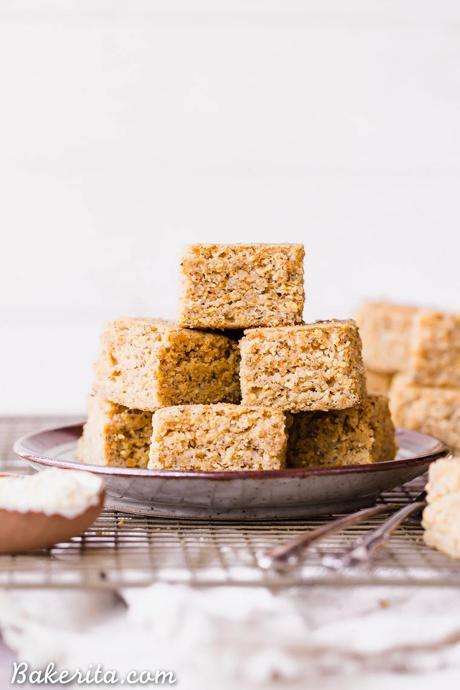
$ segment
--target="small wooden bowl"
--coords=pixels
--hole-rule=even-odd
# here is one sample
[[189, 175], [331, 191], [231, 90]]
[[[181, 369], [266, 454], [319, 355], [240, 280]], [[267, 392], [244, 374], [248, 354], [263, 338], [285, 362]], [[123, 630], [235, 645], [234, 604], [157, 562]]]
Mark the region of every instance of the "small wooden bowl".
[[50, 547], [57, 543], [66, 541], [83, 533], [98, 517], [104, 505], [105, 492], [102, 488], [99, 494], [99, 499], [97, 504], [89, 507], [83, 512], [72, 519], [56, 513], [48, 515], [43, 512], [28, 511], [24, 512], [4, 509], [0, 509], [0, 554], [15, 554]]

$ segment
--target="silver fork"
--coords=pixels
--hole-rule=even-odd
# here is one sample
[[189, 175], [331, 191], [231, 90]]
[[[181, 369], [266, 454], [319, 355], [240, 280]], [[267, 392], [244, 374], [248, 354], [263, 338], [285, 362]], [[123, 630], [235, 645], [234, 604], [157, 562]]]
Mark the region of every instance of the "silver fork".
[[375, 515], [397, 509], [399, 504], [378, 504], [380, 505], [365, 508], [327, 523], [300, 535], [284, 543], [273, 548], [261, 555], [258, 559], [258, 566], [266, 570], [274, 569], [282, 571], [294, 566], [298, 561], [301, 553], [304, 549], [325, 536], [338, 531], [367, 518]]
[[323, 566], [336, 570], [363, 565], [369, 562], [373, 556], [376, 550], [384, 545], [390, 537], [393, 532], [411, 515], [417, 514], [419, 520], [426, 504], [425, 497], [425, 491], [420, 496], [398, 510], [382, 524], [370, 532], [357, 538], [350, 547], [336, 554], [325, 554], [321, 560]]
[[417, 511], [421, 512], [425, 505], [425, 494], [423, 493], [401, 509], [399, 504], [381, 504], [360, 510], [332, 521], [298, 536], [262, 554], [258, 559], [258, 566], [266, 570], [273, 570], [283, 571], [295, 566], [298, 562], [302, 551], [313, 543], [324, 537], [375, 515], [386, 512], [397, 511], [376, 529], [354, 541], [351, 547], [339, 553], [325, 555], [321, 561], [324, 566], [335, 569], [361, 564], [370, 559], [376, 548], [383, 545], [397, 527], [410, 515]]

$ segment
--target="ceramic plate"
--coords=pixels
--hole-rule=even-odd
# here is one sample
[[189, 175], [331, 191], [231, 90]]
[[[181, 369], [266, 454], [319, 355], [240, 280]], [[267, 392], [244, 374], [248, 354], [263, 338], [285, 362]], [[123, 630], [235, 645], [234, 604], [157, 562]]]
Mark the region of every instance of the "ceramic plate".
[[68, 468], [94, 472], [105, 480], [108, 507], [130, 513], [163, 517], [225, 520], [230, 519], [254, 519], [295, 518], [349, 511], [373, 503], [378, 493], [402, 484], [425, 472], [430, 462], [447, 454], [448, 448], [435, 438], [415, 432], [401, 429], [397, 431], [397, 441], [400, 449], [396, 460], [369, 465], [308, 469], [291, 469], [276, 471], [190, 472], [131, 469], [78, 464], [75, 459], [76, 443], [82, 432], [82, 423], [43, 431], [26, 436], [16, 442], [14, 451], [38, 470], [48, 467]]

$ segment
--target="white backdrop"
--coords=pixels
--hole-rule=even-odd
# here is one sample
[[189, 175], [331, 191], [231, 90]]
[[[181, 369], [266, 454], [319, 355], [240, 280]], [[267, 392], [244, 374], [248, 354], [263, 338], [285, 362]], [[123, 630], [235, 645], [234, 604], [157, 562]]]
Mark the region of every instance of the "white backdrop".
[[0, 7], [0, 194], [1, 270], [0, 413], [83, 411], [102, 321], [118, 314], [174, 315], [177, 297], [177, 268], [182, 245], [199, 241], [302, 241], [306, 244], [307, 319], [351, 315], [362, 297], [377, 296], [460, 309], [460, 5], [457, 0], [183, 0], [59, 0], [2, 0]]

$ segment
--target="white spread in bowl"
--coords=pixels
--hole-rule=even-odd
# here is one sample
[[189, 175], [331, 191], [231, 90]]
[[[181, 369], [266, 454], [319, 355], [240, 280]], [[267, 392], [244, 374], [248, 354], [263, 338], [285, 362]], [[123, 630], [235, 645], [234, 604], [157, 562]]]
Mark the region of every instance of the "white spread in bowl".
[[22, 512], [39, 512], [49, 515], [59, 515], [72, 519], [86, 511], [89, 507], [97, 505], [100, 499], [100, 494], [103, 488], [103, 481], [98, 477], [90, 473], [71, 470], [63, 470], [55, 468], [50, 468], [32, 475], [20, 476], [0, 476], [0, 509]]

